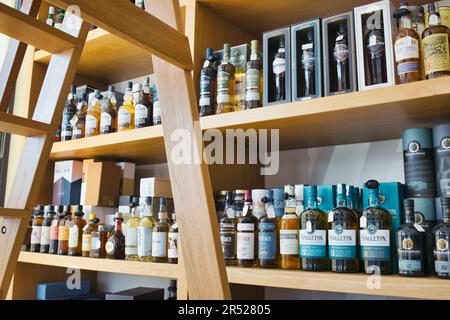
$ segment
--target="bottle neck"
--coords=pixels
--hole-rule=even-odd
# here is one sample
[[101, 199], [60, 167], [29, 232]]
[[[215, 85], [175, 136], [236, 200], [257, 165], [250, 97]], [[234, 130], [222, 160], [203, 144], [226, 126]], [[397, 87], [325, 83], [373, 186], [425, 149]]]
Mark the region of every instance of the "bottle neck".
[[413, 208], [405, 208], [405, 222], [408, 223], [414, 223], [415, 221], [415, 216]]
[[354, 200], [351, 198], [347, 198], [347, 199], [346, 203], [348, 208], [353, 209], [355, 209]]
[[337, 200], [337, 206], [340, 207], [345, 207], [347, 203], [346, 200], [346, 198], [344, 196], [340, 195], [338, 195]]
[[371, 196], [369, 199], [369, 206], [372, 207], [379, 207], [380, 205], [380, 201], [378, 197], [379, 196]]
[[443, 209], [443, 222], [446, 223], [450, 223], [450, 207], [445, 207], [441, 208]]
[[411, 19], [409, 15], [405, 15], [400, 18], [400, 29], [404, 29], [406, 30], [411, 29]]
[[115, 230], [116, 232], [120, 231], [121, 233], [122, 229], [122, 219], [120, 219], [116, 218], [115, 221]]
[[430, 12], [429, 21], [429, 26], [431, 26], [440, 25], [441, 23], [440, 15], [437, 12], [433, 11], [434, 12]]
[[318, 209], [318, 202], [316, 197], [308, 197], [307, 202], [307, 209]]

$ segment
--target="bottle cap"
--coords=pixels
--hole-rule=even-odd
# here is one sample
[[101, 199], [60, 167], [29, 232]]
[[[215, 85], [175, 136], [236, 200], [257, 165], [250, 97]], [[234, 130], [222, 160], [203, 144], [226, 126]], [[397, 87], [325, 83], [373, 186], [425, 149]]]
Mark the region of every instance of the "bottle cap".
[[368, 190], [369, 197], [378, 197], [379, 191], [379, 182], [375, 180], [368, 180], [365, 185]]
[[160, 198], [160, 206], [166, 206], [166, 199], [164, 198]]
[[83, 93], [82, 96], [82, 100], [80, 101], [84, 102], [88, 102], [88, 97], [87, 93]]
[[229, 192], [231, 191], [227, 191], [223, 190], [224, 191], [219, 191], [219, 195], [224, 196], [226, 196], [228, 192]]
[[115, 219], [123, 219], [123, 214], [120, 212], [116, 212], [115, 215]]
[[344, 197], [347, 193], [347, 191], [346, 184], [337, 184], [337, 195], [344, 195]]
[[285, 41], [284, 36], [281, 36], [279, 42], [279, 47], [284, 48], [285, 45]]
[[146, 77], [143, 82], [144, 84], [144, 86], [149, 86], [150, 84], [150, 77]]
[[307, 195], [307, 198], [317, 198], [317, 186], [315, 185], [311, 185], [313, 186], [307, 186], [305, 187], [305, 191]]
[[414, 150], [419, 150], [416, 148], [433, 148], [432, 129], [428, 128], [414, 128], [403, 131], [402, 137], [403, 141], [403, 150], [410, 150], [410, 152], [414, 152]]
[[213, 50], [212, 48], [208, 48], [207, 47], [206, 52], [205, 58], [208, 60], [212, 58], [213, 58]]
[[70, 216], [71, 214], [71, 207], [69, 206], [64, 206], [64, 210], [63, 208], [64, 214], [66, 216]]
[[412, 199], [405, 199], [404, 202], [404, 207], [407, 208], [414, 208], [414, 200]]
[[244, 201], [247, 202], [252, 202], [252, 197], [251, 193], [252, 194], [251, 190], [245, 190], [244, 197]]
[[284, 190], [286, 196], [291, 197], [295, 197], [295, 186], [293, 185], [285, 185]]
[[233, 192], [229, 191], [228, 193], [227, 191], [226, 198], [226, 203], [228, 204], [232, 204], [233, 202]]
[[101, 224], [99, 224], [98, 227], [98, 232], [104, 232], [105, 230], [105, 225]]
[[95, 213], [91, 213], [89, 216], [89, 220], [91, 221], [95, 219], [96, 219], [96, 214]]
[[136, 207], [134, 206], [139, 206], [140, 200], [140, 198], [135, 196], [131, 198], [131, 201], [130, 206]]
[[133, 82], [129, 81], [131, 82], [128, 82], [127, 87], [128, 90], [132, 90], [133, 86]]
[[354, 198], [355, 189], [354, 186], [347, 185], [346, 188], [346, 196], [352, 198]]
[[443, 124], [433, 127], [433, 141], [434, 147], [440, 147], [445, 149], [449, 149], [450, 147], [450, 123], [446, 123], [448, 124]]
[[142, 89], [142, 84], [138, 83], [137, 83], [133, 85], [132, 90], [134, 92], [140, 92]]
[[229, 53], [230, 51], [230, 45], [227, 43], [224, 44], [224, 50], [223, 48], [225, 54], [226, 51], [227, 52]]
[[49, 8], [49, 12], [50, 14], [54, 14], [55, 12], [55, 7], [54, 6], [50, 6]]
[[234, 193], [236, 195], [240, 194], [238, 195], [244, 195], [245, 194], [245, 190], [235, 190]]
[[257, 40], [252, 40], [251, 43], [251, 49], [253, 52], [257, 52], [259, 49], [259, 41]]
[[111, 85], [109, 86], [108, 87], [108, 92], [115, 92], [115, 86]]
[[158, 218], [159, 220], [163, 220], [165, 217], [165, 213], [163, 212], [159, 212], [158, 214]]
[[408, 7], [409, 5], [409, 3], [407, 2], [400, 2], [400, 7]]
[[145, 197], [144, 199], [145, 203], [147, 206], [151, 206], [153, 202], [153, 197]]

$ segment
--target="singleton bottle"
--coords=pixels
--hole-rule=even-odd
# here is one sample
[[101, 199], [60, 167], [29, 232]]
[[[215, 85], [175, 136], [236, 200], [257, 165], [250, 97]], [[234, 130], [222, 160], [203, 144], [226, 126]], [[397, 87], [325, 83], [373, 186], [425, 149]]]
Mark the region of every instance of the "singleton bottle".
[[285, 213], [281, 219], [280, 234], [280, 254], [281, 260], [280, 264], [282, 269], [300, 269], [299, 244], [299, 219], [296, 213], [295, 186], [291, 185], [287, 185], [285, 188], [285, 196], [286, 200], [285, 207]]
[[302, 45], [302, 49], [301, 62], [304, 74], [303, 78], [303, 92], [302, 96], [307, 97], [315, 95], [315, 66], [314, 43], [314, 32], [310, 30], [307, 34], [306, 43]]
[[69, 232], [70, 228], [71, 210], [70, 206], [64, 206], [64, 210], [63, 211], [64, 213], [59, 225], [58, 236], [58, 255], [67, 255], [68, 253], [68, 248]]
[[73, 117], [71, 121], [73, 128], [72, 140], [84, 138], [85, 136], [85, 128], [86, 120], [88, 109], [88, 97], [86, 93], [84, 93], [80, 102], [79, 103], [78, 102], [76, 115]]
[[45, 209], [45, 214], [44, 219], [42, 223], [40, 246], [40, 252], [43, 253], [49, 253], [50, 245], [50, 231], [52, 223], [53, 220], [56, 214], [54, 210], [54, 206], [52, 205], [48, 205]]
[[152, 124], [153, 114], [153, 106], [151, 94], [150, 89], [150, 78], [146, 78], [143, 86], [140, 84], [135, 85], [133, 89], [133, 98], [135, 102], [135, 128], [141, 128], [149, 126]]
[[329, 261], [327, 255], [327, 233], [328, 225], [327, 214], [318, 208], [317, 190], [317, 186], [305, 186], [306, 196], [306, 204], [305, 211], [302, 213], [300, 221], [301, 226], [300, 231], [300, 256], [302, 259], [302, 270], [311, 271], [325, 271], [329, 270]]
[[143, 215], [143, 217], [140, 221], [138, 229], [138, 257], [140, 261], [148, 262], [152, 262], [152, 256], [151, 252], [152, 246], [152, 235], [156, 222], [153, 216], [153, 207], [152, 205], [153, 201], [153, 197], [145, 197], [145, 205]]
[[200, 109], [199, 113], [200, 117], [207, 116], [215, 114], [215, 98], [217, 74], [216, 63], [212, 48], [207, 48], [206, 51], [205, 61], [202, 69], [200, 73], [200, 96], [199, 105]]
[[85, 137], [90, 137], [99, 135], [100, 128], [101, 106], [101, 102], [102, 96], [99, 90], [95, 90], [94, 95], [87, 111], [86, 119], [85, 124]]
[[160, 209], [158, 216], [159, 221], [155, 226], [153, 230], [152, 239], [152, 261], [160, 263], [161, 262], [168, 262], [167, 252], [168, 242], [168, 234], [170, 227], [167, 221], [168, 219], [167, 213]]
[[331, 224], [328, 232], [329, 255], [331, 262], [331, 269], [333, 272], [352, 273], [359, 272], [359, 259], [357, 255], [357, 233], [359, 229], [359, 218], [356, 212], [346, 205], [346, 194], [347, 192], [345, 184], [337, 184], [337, 207], [328, 213], [328, 222]]
[[68, 141], [72, 139], [73, 133], [73, 126], [71, 122], [76, 113], [77, 109], [76, 86], [72, 85], [71, 87], [71, 91], [69, 95], [65, 106], [63, 112], [62, 122], [61, 127], [61, 141]]
[[435, 227], [432, 232], [434, 241], [434, 248], [435, 270], [437, 276], [443, 278], [450, 278], [450, 249], [449, 245], [450, 241], [450, 198], [448, 197], [441, 198], [442, 206], [442, 210], [443, 222]]
[[235, 73], [236, 69], [234, 65], [230, 63], [230, 48], [229, 44], [224, 44], [223, 55], [223, 60], [218, 68], [217, 79], [217, 114], [231, 112], [235, 111], [234, 93], [235, 95]]
[[134, 129], [135, 108], [133, 98], [133, 83], [128, 81], [128, 85], [124, 97], [124, 101], [123, 105], [119, 108], [118, 119], [118, 131], [124, 131]]
[[[381, 25], [375, 24], [370, 26], [371, 28], [367, 34], [365, 43], [366, 49], [366, 55], [368, 71], [366, 77], [366, 85], [375, 85], [385, 83], [387, 82], [386, 59], [385, 43], [384, 32]], [[373, 14], [382, 14], [378, 11]]]
[[420, 35], [412, 28], [411, 13], [408, 8], [408, 2], [401, 2], [399, 10], [395, 11], [394, 17], [398, 19], [400, 29], [396, 37], [394, 44], [395, 57], [397, 76], [397, 83], [407, 83], [421, 80], [420, 79], [420, 58], [419, 54], [420, 50]]
[[51, 223], [50, 232], [50, 244], [49, 253], [52, 254], [58, 254], [58, 242], [59, 226], [61, 221], [64, 217], [64, 208], [63, 206], [59, 206], [57, 210], [57, 214], [54, 217]]
[[258, 262], [256, 256], [258, 248], [257, 238], [258, 236], [258, 218], [253, 214], [252, 203], [251, 190], [245, 190], [245, 204], [243, 214], [243, 216], [238, 219], [237, 226], [237, 262], [239, 266], [244, 267], [256, 267]]
[[172, 214], [172, 219], [173, 223], [170, 228], [168, 236], [168, 262], [172, 264], [177, 264], [178, 262], [178, 243], [179, 239], [178, 234], [178, 225], [176, 219], [176, 213]]
[[258, 226], [258, 255], [259, 267], [264, 268], [277, 268], [279, 265], [279, 243], [278, 245], [280, 223], [279, 218], [277, 218], [274, 205], [271, 203], [267, 205], [266, 213], [259, 219]]
[[40, 206], [39, 209], [35, 210], [34, 213], [34, 217], [32, 223], [32, 230], [31, 237], [30, 252], [40, 252], [41, 242], [41, 238], [42, 226], [44, 218], [44, 206]]
[[336, 68], [336, 86], [334, 90], [336, 92], [345, 92], [350, 89], [350, 85], [349, 76], [350, 73], [349, 68], [349, 54], [347, 30], [345, 24], [340, 22], [338, 29], [333, 55]]
[[68, 256], [82, 256], [82, 235], [83, 231], [82, 231], [86, 224], [86, 222], [83, 218], [84, 215], [82, 206], [78, 206], [74, 214], [74, 218], [70, 223], [68, 247], [69, 247], [68, 252]]
[[106, 243], [105, 248], [108, 259], [123, 260], [125, 259], [125, 237], [122, 231], [122, 226], [123, 218], [122, 213], [116, 211], [115, 218], [115, 226], [113, 234], [109, 237]]
[[263, 66], [262, 61], [260, 57], [259, 50], [259, 41], [254, 39], [251, 43], [251, 52], [250, 61], [247, 62], [246, 69], [246, 109], [258, 108], [262, 106], [261, 97], [262, 97], [263, 79]]
[[430, 79], [450, 75], [450, 49], [449, 51], [450, 33], [449, 28], [441, 23], [439, 13], [436, 11], [434, 3], [428, 4], [429, 19], [428, 17], [429, 27], [424, 30], [422, 34], [422, 46], [424, 57], [424, 68], [427, 79]]
[[84, 228], [83, 227], [82, 240], [82, 256], [85, 257], [90, 257], [91, 250], [92, 246], [92, 233], [98, 230], [98, 226], [99, 220], [93, 212], [89, 216], [89, 224], [86, 224]]
[[396, 232], [396, 242], [398, 262], [398, 274], [404, 276], [421, 276], [425, 275], [424, 266], [425, 230], [419, 225], [415, 225], [415, 221], [414, 200], [410, 199], [404, 200], [404, 206], [405, 224], [401, 225]]
[[219, 219], [220, 236], [223, 254], [224, 255], [225, 265], [232, 266], [236, 264], [236, 229], [237, 227], [236, 222], [235, 211], [233, 205], [233, 194], [230, 190], [226, 193], [225, 206], [221, 211], [222, 215]]
[[117, 131], [117, 115], [116, 104], [117, 102], [115, 96], [115, 90], [114, 86], [108, 86], [108, 92], [105, 98], [101, 102], [101, 106], [100, 129], [100, 134], [104, 134], [113, 133]]
[[286, 67], [286, 60], [285, 39], [282, 37], [279, 42], [279, 47], [274, 57], [272, 65], [273, 75], [275, 82], [274, 93], [275, 101], [281, 101], [286, 99], [286, 87], [285, 83]]
[[139, 198], [133, 196], [133, 204], [130, 204], [131, 210], [131, 216], [126, 223], [125, 242], [125, 250], [126, 260], [134, 261], [138, 260], [138, 228], [140, 224], [140, 209], [138, 205], [139, 201]]
[[49, 8], [48, 16], [46, 20], [46, 24], [52, 26], [54, 26], [55, 18], [55, 7], [51, 6]]
[[361, 255], [364, 265], [364, 272], [370, 274], [374, 273], [379, 274], [392, 274], [390, 239], [390, 233], [392, 225], [392, 218], [390, 213], [380, 206], [379, 191], [379, 183], [374, 180], [370, 180], [365, 185], [368, 190], [369, 206], [364, 210], [363, 215], [360, 219], [360, 237]]

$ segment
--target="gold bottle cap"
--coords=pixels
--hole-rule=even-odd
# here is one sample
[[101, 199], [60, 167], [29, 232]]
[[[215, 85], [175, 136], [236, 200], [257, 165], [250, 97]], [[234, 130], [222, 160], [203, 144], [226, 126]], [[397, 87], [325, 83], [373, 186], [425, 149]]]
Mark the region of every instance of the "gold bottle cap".
[[95, 213], [91, 213], [89, 216], [89, 220], [94, 220], [96, 218], [96, 214]]
[[245, 192], [245, 190], [235, 190], [234, 193], [237, 194], [244, 194]]

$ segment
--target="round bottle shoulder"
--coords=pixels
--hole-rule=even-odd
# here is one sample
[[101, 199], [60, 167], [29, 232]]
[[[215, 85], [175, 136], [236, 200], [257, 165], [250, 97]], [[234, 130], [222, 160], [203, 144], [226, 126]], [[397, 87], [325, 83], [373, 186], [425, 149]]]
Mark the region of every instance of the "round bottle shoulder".
[[432, 233], [434, 234], [438, 232], [449, 232], [450, 234], [450, 223], [442, 223], [440, 224], [439, 224], [432, 229]]
[[450, 29], [444, 25], [437, 25], [433, 26], [430, 26], [423, 31], [422, 34], [422, 39], [423, 39], [428, 36], [436, 34], [445, 33], [447, 33], [449, 36], [450, 38]]
[[420, 37], [418, 33], [413, 29], [401, 29], [398, 33], [395, 40], [396, 41], [402, 38], [409, 36], [419, 41], [420, 41]]
[[338, 207], [329, 212], [332, 213], [333, 213], [333, 217], [335, 221], [338, 220], [348, 220], [355, 221], [355, 223], [358, 219], [358, 216], [356, 212], [356, 211], [346, 207]]
[[319, 209], [308, 209], [304, 211], [303, 211], [301, 215], [301, 216], [302, 219], [307, 218], [305, 219], [312, 217], [326, 217], [327, 215], [325, 212]]

